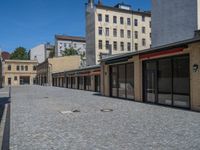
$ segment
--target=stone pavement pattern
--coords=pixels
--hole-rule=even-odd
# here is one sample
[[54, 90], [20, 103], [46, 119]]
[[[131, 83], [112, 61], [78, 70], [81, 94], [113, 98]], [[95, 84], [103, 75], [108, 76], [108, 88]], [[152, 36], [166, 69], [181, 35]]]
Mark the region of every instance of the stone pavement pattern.
[[[200, 113], [146, 104], [98, 96], [91, 92], [52, 87], [28, 86], [23, 86], [21, 87], [15, 87], [12, 89], [11, 120], [11, 128], [10, 149], [13, 150], [180, 150], [200, 150]], [[60, 111], [69, 111], [75, 109], [79, 109], [81, 113], [65, 114], [61, 114]], [[114, 112], [100, 112], [101, 108], [112, 108]]]

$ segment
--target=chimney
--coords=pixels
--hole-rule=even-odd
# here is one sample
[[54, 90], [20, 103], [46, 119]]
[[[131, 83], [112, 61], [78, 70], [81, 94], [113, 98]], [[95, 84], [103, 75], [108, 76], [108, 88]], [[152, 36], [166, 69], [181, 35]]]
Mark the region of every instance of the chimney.
[[89, 5], [92, 9], [94, 5], [94, 0], [88, 0], [88, 7]]
[[103, 5], [102, 0], [98, 0], [98, 5]]

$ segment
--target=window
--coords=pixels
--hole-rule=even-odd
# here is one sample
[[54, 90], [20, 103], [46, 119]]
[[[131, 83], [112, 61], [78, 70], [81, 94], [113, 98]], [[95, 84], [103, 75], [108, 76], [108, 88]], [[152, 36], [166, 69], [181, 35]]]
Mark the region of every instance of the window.
[[134, 21], [134, 25], [137, 26], [138, 26], [138, 20], [136, 18]]
[[99, 49], [102, 49], [103, 45], [102, 47], [102, 40], [99, 40]]
[[149, 35], [151, 39], [152, 35], [152, 34], [150, 33]]
[[102, 14], [98, 14], [98, 21], [101, 22], [102, 22]]
[[116, 24], [117, 22], [117, 16], [113, 16], [113, 23]]
[[74, 48], [77, 48], [77, 44], [75, 42], [74, 44]]
[[19, 71], [20, 69], [20, 67], [18, 66], [16, 66], [16, 70]]
[[8, 70], [11, 71], [11, 65], [8, 65]]
[[120, 43], [121, 51], [124, 51], [124, 42], [122, 42]]
[[28, 66], [25, 66], [25, 71], [28, 71]]
[[106, 50], [109, 50], [110, 48], [110, 46], [109, 41], [106, 41]]
[[127, 24], [130, 25], [131, 25], [131, 19], [129, 18], [127, 18]]
[[135, 31], [135, 39], [138, 39], [138, 31]]
[[24, 71], [24, 66], [21, 66], [21, 71]]
[[109, 22], [109, 15], [106, 15], [105, 18], [105, 22]]
[[135, 51], [138, 51], [138, 43], [135, 43]]
[[127, 44], [127, 50], [130, 51], [131, 51], [131, 43], [129, 41]]
[[146, 31], [145, 27], [142, 27], [142, 33], [146, 33]]
[[117, 42], [115, 41], [114, 40], [113, 45], [114, 50], [117, 50]]
[[151, 28], [151, 20], [149, 23], [149, 27]]
[[65, 49], [67, 46], [67, 44], [65, 42], [64, 45]]
[[124, 36], [124, 30], [122, 29], [121, 28], [120, 33], [121, 38], [125, 37]]
[[127, 32], [127, 37], [130, 38], [131, 38], [131, 31], [129, 29]]
[[102, 32], [102, 27], [99, 27], [99, 35], [102, 35], [103, 31]]
[[109, 28], [106, 28], [106, 36], [109, 36]]
[[146, 46], [146, 39], [142, 39], [142, 46]]
[[15, 82], [17, 80], [17, 76], [15, 76], [14, 78]]
[[120, 24], [124, 24], [124, 18], [122, 17], [120, 17]]
[[33, 70], [35, 71], [36, 70], [36, 66], [33, 66]]
[[113, 36], [116, 37], [117, 37], [117, 29], [115, 29], [117, 28], [113, 29]]
[[145, 20], [145, 16], [142, 16], [142, 20], [144, 23]]

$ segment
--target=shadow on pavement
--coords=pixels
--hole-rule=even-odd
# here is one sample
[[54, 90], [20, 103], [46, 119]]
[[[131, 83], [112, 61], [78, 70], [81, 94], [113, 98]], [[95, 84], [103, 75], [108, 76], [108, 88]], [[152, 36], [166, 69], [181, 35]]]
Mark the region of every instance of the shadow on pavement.
[[[3, 130], [2, 128], [3, 135], [2, 139], [1, 148], [3, 150], [8, 150], [9, 148], [10, 131], [10, 98], [8, 97], [0, 97], [0, 119], [1, 127], [3, 126], [1, 125], [5, 123]], [[6, 114], [5, 122], [2, 122], [2, 120], [4, 113]], [[8, 111], [4, 112], [5, 110], [6, 104], [8, 104], [7, 106], [7, 110]]]

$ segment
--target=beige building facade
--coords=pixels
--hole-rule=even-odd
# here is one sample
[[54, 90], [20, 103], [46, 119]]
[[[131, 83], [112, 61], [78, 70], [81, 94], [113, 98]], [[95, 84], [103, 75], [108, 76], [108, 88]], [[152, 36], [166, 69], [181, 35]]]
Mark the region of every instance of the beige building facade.
[[80, 56], [76, 55], [77, 56], [72, 56], [58, 57], [50, 58], [46, 59], [46, 61], [42, 63], [37, 66], [37, 78], [36, 80], [37, 84], [42, 85], [52, 85], [52, 74], [57, 72], [61, 72], [74, 69], [78, 69], [80, 66]]
[[[112, 97], [153, 104], [192, 110], [196, 111], [200, 111], [200, 42], [200, 38], [197, 37], [192, 39], [170, 44], [171, 45], [165, 45], [161, 47], [153, 48], [141, 51], [109, 57], [102, 60], [100, 66], [97, 66], [85, 68], [53, 74], [54, 82], [54, 86], [85, 90], [90, 90], [98, 92], [100, 91], [101, 95], [105, 96]], [[94, 90], [99, 88], [101, 90]]]
[[2, 65], [3, 71], [3, 86], [9, 86], [9, 85], [13, 86], [26, 85], [24, 84], [33, 85], [35, 83], [36, 71], [37, 61], [25, 60], [4, 60]]
[[128, 55], [122, 55], [118, 57], [109, 58], [102, 61], [101, 68], [101, 95], [107, 96], [116, 97], [135, 101], [167, 106], [176, 107], [198, 111], [200, 111], [200, 44], [200, 38], [185, 41], [160, 47], [142, 51], [137, 53], [133, 53]]
[[112, 55], [137, 51], [149, 48], [151, 47], [151, 13], [143, 11], [133, 11], [130, 5], [119, 4], [113, 7], [103, 5], [100, 3], [95, 5], [93, 1], [89, 1], [86, 12], [86, 42], [87, 50], [86, 54], [87, 58], [87, 65], [91, 65], [98, 64], [100, 59], [108, 55]]

